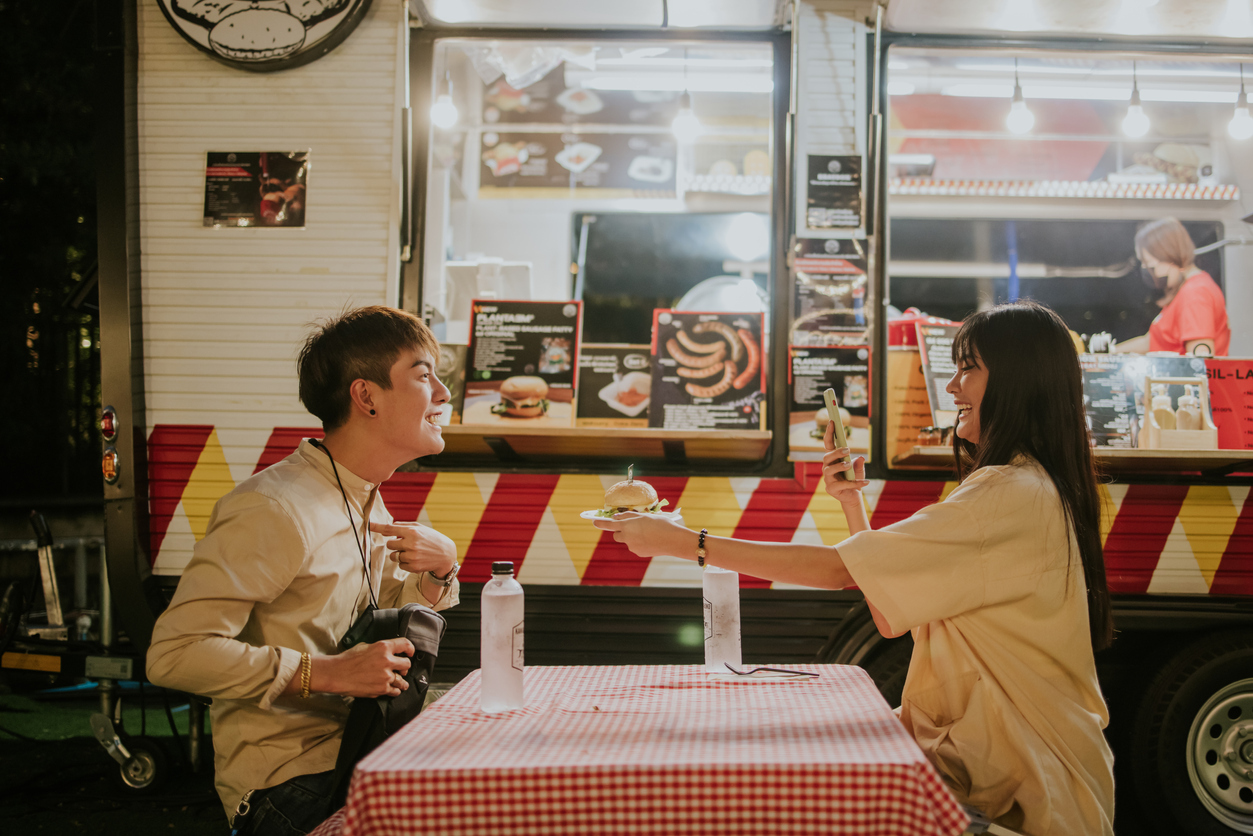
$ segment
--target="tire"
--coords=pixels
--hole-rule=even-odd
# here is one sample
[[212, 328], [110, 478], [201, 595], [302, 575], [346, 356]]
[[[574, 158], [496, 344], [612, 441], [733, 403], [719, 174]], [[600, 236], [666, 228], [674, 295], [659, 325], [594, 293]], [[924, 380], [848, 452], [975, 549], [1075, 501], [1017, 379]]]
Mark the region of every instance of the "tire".
[[1158, 835], [1191, 834], [1198, 836], [1229, 836], [1233, 834], [1253, 834], [1253, 631], [1235, 631], [1207, 635], [1176, 654], [1155, 676], [1138, 709], [1131, 742], [1132, 780], [1146, 821]]
[[119, 786], [129, 793], [148, 795], [157, 793], [168, 779], [171, 769], [168, 756], [164, 747], [155, 739], [147, 737], [128, 738], [124, 743], [131, 756], [126, 762], [118, 767], [115, 777]]
[[889, 705], [895, 709], [901, 705], [902, 692], [913, 650], [912, 636], [908, 634], [894, 639], [883, 639], [881, 646], [868, 661], [862, 664]]

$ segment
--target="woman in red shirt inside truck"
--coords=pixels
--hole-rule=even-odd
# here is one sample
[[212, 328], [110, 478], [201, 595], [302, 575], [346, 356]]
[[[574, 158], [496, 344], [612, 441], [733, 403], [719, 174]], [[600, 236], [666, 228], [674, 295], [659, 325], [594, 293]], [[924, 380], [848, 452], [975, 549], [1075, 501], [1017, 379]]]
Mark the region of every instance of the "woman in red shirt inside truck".
[[1114, 351], [1140, 353], [1148, 351], [1163, 351], [1204, 356], [1226, 356], [1229, 350], [1230, 330], [1222, 291], [1208, 273], [1196, 267], [1194, 260], [1194, 244], [1182, 224], [1176, 218], [1168, 217], [1146, 224], [1136, 234], [1135, 245], [1145, 282], [1165, 294], [1157, 303], [1163, 309], [1151, 324], [1148, 334], [1118, 344]]

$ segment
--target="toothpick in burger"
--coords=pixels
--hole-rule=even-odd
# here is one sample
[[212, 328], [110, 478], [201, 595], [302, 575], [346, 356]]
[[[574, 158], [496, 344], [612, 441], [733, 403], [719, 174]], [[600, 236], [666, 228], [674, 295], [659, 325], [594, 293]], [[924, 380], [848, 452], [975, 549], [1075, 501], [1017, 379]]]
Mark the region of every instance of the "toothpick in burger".
[[549, 406], [547, 398], [549, 387], [546, 381], [536, 376], [511, 376], [502, 382], [500, 388], [501, 403], [493, 406], [491, 411], [495, 414], [521, 418], [535, 418], [545, 414]]

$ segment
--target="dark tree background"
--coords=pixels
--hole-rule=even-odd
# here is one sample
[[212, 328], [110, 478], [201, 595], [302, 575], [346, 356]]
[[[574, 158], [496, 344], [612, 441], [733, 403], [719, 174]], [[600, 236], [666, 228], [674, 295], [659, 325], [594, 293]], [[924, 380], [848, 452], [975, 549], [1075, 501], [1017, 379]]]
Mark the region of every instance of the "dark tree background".
[[0, 504], [79, 502], [102, 496], [99, 462], [100, 442], [95, 426], [100, 406], [99, 331], [94, 284], [96, 249], [95, 179], [93, 155], [94, 5], [90, 0], [0, 0], [0, 181], [0, 398]]

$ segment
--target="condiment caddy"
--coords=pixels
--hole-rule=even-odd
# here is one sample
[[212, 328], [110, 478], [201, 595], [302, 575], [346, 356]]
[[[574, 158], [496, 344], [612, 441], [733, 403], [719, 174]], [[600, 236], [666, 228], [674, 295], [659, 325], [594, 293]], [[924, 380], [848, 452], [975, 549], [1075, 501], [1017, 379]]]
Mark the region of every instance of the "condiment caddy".
[[[1193, 450], [1218, 449], [1217, 429], [1211, 417], [1207, 379], [1203, 376], [1191, 377], [1160, 377], [1146, 376], [1144, 391], [1144, 415], [1138, 446], [1142, 449], [1178, 449]], [[1183, 385], [1184, 392], [1174, 404], [1168, 392], [1171, 385]]]

